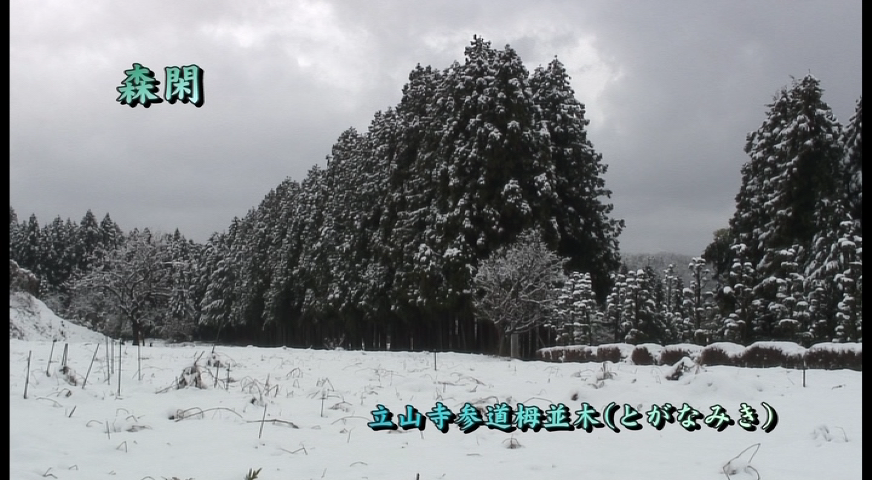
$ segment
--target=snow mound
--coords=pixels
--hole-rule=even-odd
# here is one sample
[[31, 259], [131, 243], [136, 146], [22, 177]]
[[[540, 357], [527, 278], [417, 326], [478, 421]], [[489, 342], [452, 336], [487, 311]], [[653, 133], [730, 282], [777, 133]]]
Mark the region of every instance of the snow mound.
[[25, 292], [10, 293], [10, 339], [16, 339], [29, 341], [52, 340], [71, 342], [99, 342], [104, 340], [103, 335], [60, 318], [40, 300]]

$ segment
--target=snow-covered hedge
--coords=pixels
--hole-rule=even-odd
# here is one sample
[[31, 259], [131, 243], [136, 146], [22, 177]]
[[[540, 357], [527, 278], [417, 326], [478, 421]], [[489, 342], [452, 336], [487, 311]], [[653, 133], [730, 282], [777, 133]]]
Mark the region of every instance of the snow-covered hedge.
[[825, 343], [817, 344], [807, 349], [795, 343], [774, 341], [762, 341], [746, 346], [728, 342], [717, 342], [704, 347], [691, 344], [679, 344], [664, 346], [653, 344], [632, 345], [628, 344], [609, 344], [597, 346], [584, 346], [580, 345], [544, 348], [537, 351], [537, 357], [542, 360], [552, 362], [623, 362], [638, 365], [672, 365], [687, 356], [700, 365], [722, 365], [746, 367], [770, 367], [836, 369], [848, 369], [862, 371], [862, 343]]

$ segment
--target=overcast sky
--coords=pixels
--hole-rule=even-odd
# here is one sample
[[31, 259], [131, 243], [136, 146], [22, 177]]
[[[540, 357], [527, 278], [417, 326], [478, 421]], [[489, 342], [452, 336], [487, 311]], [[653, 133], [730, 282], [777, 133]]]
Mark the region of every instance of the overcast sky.
[[[35, 212], [42, 225], [58, 215], [79, 221], [89, 208], [100, 218], [108, 212], [125, 231], [137, 227], [170, 232], [176, 228], [193, 240], [204, 242], [212, 231], [225, 231], [233, 216], [242, 216], [286, 177], [302, 180], [310, 166], [321, 164], [341, 132], [350, 126], [365, 131], [375, 111], [397, 105], [409, 72], [418, 63], [442, 69], [459, 60], [475, 33], [499, 48], [511, 44], [530, 71], [557, 56], [568, 69], [577, 98], [587, 106], [589, 139], [609, 166], [605, 184], [613, 191], [614, 215], [628, 224], [620, 239], [622, 251], [700, 254], [716, 229], [727, 225], [739, 187], [745, 137], [763, 123], [768, 104], [781, 87], [810, 72], [822, 81], [825, 100], [843, 125], [849, 120], [861, 92], [861, 0], [794, 1], [452, 1], [420, 2], [400, 1], [114, 1], [12, 0], [10, 10], [10, 143], [11, 204], [22, 219]], [[163, 95], [164, 67], [196, 64], [204, 70], [205, 104], [200, 108], [180, 103], [131, 108], [116, 101], [125, 72], [135, 61], [156, 72]]]

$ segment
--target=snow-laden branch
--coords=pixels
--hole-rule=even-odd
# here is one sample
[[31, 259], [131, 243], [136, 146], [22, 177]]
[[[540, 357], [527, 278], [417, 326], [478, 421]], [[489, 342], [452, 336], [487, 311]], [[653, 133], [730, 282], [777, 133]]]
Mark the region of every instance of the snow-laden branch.
[[537, 232], [524, 232], [513, 245], [499, 249], [480, 264], [474, 281], [477, 294], [474, 301], [479, 318], [493, 323], [503, 335], [525, 332], [545, 323], [554, 312], [559, 296], [558, 288], [564, 281], [563, 267], [565, 260], [548, 250]]

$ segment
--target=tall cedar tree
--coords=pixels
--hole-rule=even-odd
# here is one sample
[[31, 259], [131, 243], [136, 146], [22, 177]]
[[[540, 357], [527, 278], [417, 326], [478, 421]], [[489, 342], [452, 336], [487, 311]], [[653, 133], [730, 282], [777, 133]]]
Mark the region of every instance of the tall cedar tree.
[[842, 129], [822, 99], [822, 90], [817, 79], [810, 75], [794, 82], [790, 89], [783, 89], [772, 104], [763, 125], [748, 136], [745, 151], [751, 158], [742, 168], [742, 185], [736, 199], [737, 209], [730, 223], [733, 244], [746, 245], [746, 259], [755, 266], [758, 282], [751, 286], [757, 299], [757, 307], [752, 318], [754, 333], [758, 339], [776, 338], [777, 314], [768, 308], [778, 295], [778, 282], [770, 279], [785, 279], [790, 275], [777, 260], [780, 251], [797, 245], [806, 252], [819, 226], [820, 206], [836, 200], [838, 183], [837, 173], [842, 151], [838, 142]]
[[845, 150], [841, 165], [842, 181], [845, 186], [845, 198], [848, 212], [855, 222], [862, 222], [862, 141], [861, 137], [862, 125], [862, 97], [857, 102], [856, 110], [844, 130], [842, 141]]
[[[602, 302], [609, 288], [609, 274], [617, 269], [620, 263], [618, 238], [624, 226], [623, 220], [609, 218], [614, 206], [603, 201], [611, 197], [611, 191], [605, 187], [604, 178], [607, 168], [587, 137], [586, 128], [590, 121], [585, 118], [585, 106], [576, 99], [569, 82], [570, 78], [561, 62], [555, 58], [545, 68], [539, 67], [533, 73], [530, 81], [537, 118], [547, 131], [547, 146], [552, 164], [537, 181], [542, 191], [549, 193], [551, 218], [556, 224], [560, 239], [558, 253], [569, 258], [568, 269], [590, 273], [597, 296]], [[553, 192], [548, 191], [553, 185]]]

